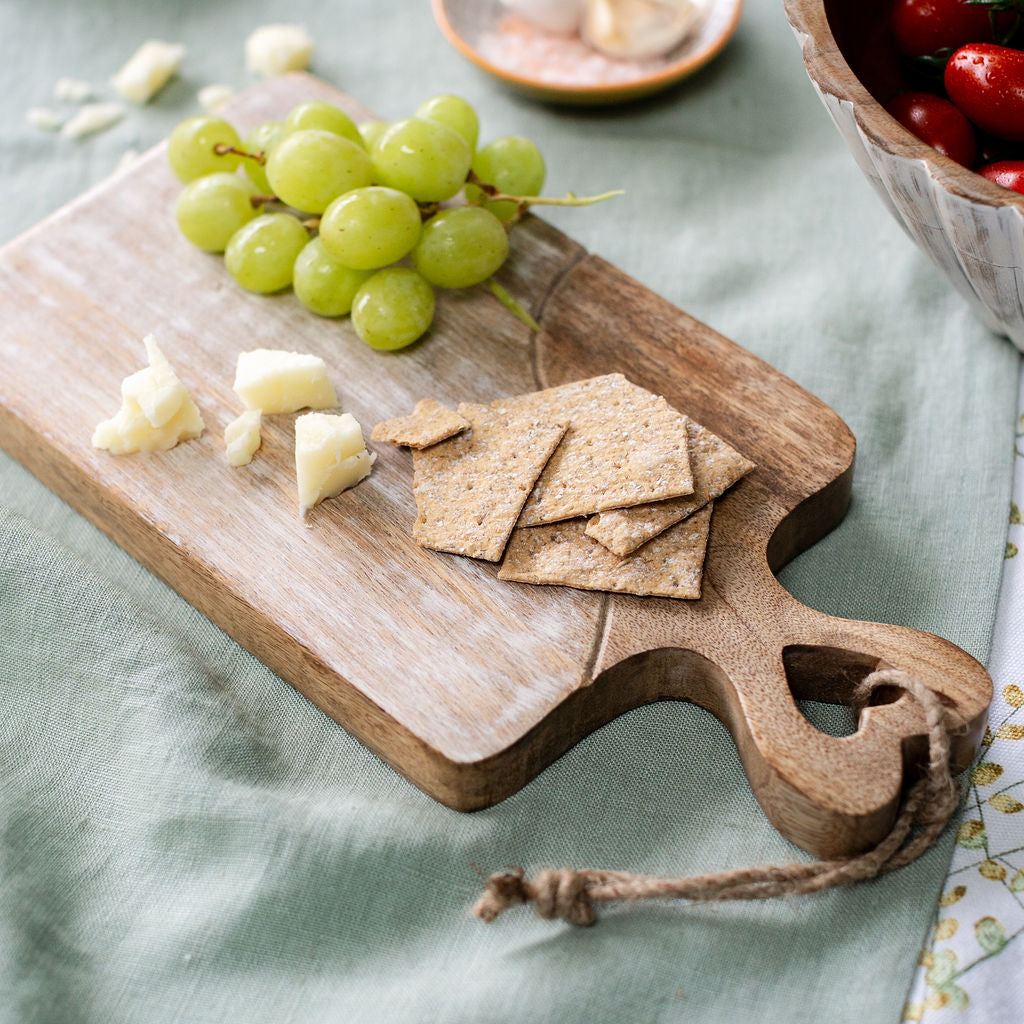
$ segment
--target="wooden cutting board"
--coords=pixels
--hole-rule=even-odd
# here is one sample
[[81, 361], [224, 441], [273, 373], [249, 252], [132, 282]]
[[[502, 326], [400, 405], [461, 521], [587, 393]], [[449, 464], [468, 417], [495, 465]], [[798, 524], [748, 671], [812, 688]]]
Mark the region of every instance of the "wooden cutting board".
[[[798, 604], [776, 581], [772, 572], [837, 525], [849, 504], [855, 443], [834, 412], [773, 369], [535, 218], [516, 227], [502, 283], [529, 306], [544, 330], [534, 335], [481, 290], [443, 294], [429, 338], [402, 353], [380, 354], [359, 343], [347, 321], [322, 320], [304, 310], [291, 293], [265, 298], [244, 293], [230, 280], [219, 258], [199, 252], [177, 234], [172, 211], [179, 189], [160, 146], [1, 250], [0, 277], [5, 313], [0, 330], [0, 445], [228, 633], [420, 788], [455, 809], [481, 809], [511, 795], [583, 736], [624, 711], [658, 699], [690, 699], [715, 713], [733, 733], [754, 791], [770, 820], [790, 839], [820, 857], [851, 853], [875, 844], [892, 822], [905, 778], [913, 777], [924, 748], [922, 719], [907, 697], [866, 711], [857, 734], [838, 739], [818, 732], [799, 712], [797, 698], [848, 703], [853, 685], [877, 665], [906, 669], [942, 695], [957, 734], [955, 756], [961, 768], [972, 758], [992, 692], [984, 667], [944, 639], [903, 628], [835, 619]], [[660, 395], [754, 459], [759, 468], [716, 504], [700, 601], [643, 598], [501, 582], [493, 565], [422, 549], [413, 542], [412, 461], [407, 451], [380, 444], [372, 477], [301, 519], [297, 513], [290, 417], [267, 417], [262, 450], [247, 469], [230, 469], [224, 460], [222, 430], [242, 407], [231, 389], [237, 353], [260, 346], [316, 353], [326, 359], [342, 405], [365, 426], [408, 412], [419, 398], [481, 402], [618, 370]], [[141, 337], [152, 331], [195, 399], [208, 427], [202, 438], [165, 453], [115, 457], [90, 445], [93, 426], [117, 410], [121, 378], [145, 364]], [[243, 131], [307, 98], [333, 99], [360, 120], [369, 114], [319, 81], [303, 75], [274, 80], [237, 99], [226, 115]]]

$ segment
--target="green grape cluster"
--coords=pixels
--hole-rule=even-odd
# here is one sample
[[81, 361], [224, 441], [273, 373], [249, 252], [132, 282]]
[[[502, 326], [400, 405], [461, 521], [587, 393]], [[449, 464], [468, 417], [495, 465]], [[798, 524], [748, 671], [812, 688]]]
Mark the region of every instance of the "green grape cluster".
[[240, 286], [255, 293], [273, 293], [292, 286], [300, 302], [324, 318], [348, 315], [358, 336], [374, 349], [395, 350], [411, 344], [427, 331], [434, 317], [434, 288], [466, 288], [489, 280], [509, 256], [508, 229], [524, 208], [518, 199], [492, 199], [496, 196], [538, 197], [545, 178], [545, 163], [535, 144], [524, 138], [506, 137], [477, 149], [479, 119], [471, 105], [459, 97], [442, 94], [423, 103], [412, 116], [393, 122], [356, 123], [339, 108], [321, 101], [302, 103], [283, 120], [260, 123], [243, 138], [222, 118], [210, 115], [194, 116], [174, 129], [167, 145], [171, 169], [185, 184], [176, 207], [177, 224], [185, 238], [205, 251], [224, 254], [226, 269]]

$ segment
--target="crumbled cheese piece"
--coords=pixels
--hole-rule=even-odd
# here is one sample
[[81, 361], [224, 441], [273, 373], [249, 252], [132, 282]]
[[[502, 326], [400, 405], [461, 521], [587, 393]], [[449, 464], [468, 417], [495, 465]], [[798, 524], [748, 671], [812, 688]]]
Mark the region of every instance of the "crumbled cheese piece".
[[317, 503], [355, 485], [370, 473], [375, 456], [366, 450], [360, 425], [351, 414], [306, 413], [295, 421], [295, 449], [297, 486], [300, 510], [303, 514]]
[[268, 414], [293, 412], [303, 408], [320, 409], [336, 407], [338, 403], [334, 388], [327, 376], [326, 366], [320, 357], [287, 351], [259, 349], [253, 351], [240, 353], [237, 362], [234, 388], [248, 409], [259, 409]]
[[273, 24], [260, 27], [251, 33], [245, 44], [246, 64], [250, 72], [262, 77], [271, 77], [307, 68], [314, 49], [314, 42], [303, 26], [282, 24]]
[[214, 83], [201, 88], [197, 94], [197, 99], [201, 107], [208, 112], [214, 111], [234, 96], [235, 92], [231, 86], [223, 83]]
[[125, 378], [121, 386], [122, 405], [117, 415], [97, 425], [92, 438], [92, 446], [118, 454], [171, 449], [181, 441], [200, 437], [204, 427], [201, 414], [152, 336], [143, 338], [150, 365]]
[[64, 120], [64, 116], [60, 113], [49, 108], [33, 107], [26, 111], [26, 119], [33, 127], [47, 131], [55, 131], [59, 130]]
[[108, 128], [122, 118], [124, 113], [123, 107], [115, 102], [86, 103], [61, 127], [61, 134], [66, 137], [77, 138]]
[[184, 46], [156, 40], [149, 40], [143, 44], [112, 79], [111, 83], [120, 95], [131, 102], [141, 105], [145, 103], [162, 88], [176, 72], [185, 54]]
[[123, 152], [115, 169], [115, 173], [119, 172], [136, 162], [139, 156], [139, 151], [133, 148], [129, 148]]
[[72, 103], [82, 103], [92, 98], [94, 91], [93, 85], [88, 81], [66, 77], [62, 77], [57, 80], [54, 87], [54, 98], [58, 101]]
[[225, 427], [224, 437], [228, 462], [232, 467], [240, 467], [250, 463], [255, 452], [261, 444], [261, 410], [253, 409], [243, 413]]

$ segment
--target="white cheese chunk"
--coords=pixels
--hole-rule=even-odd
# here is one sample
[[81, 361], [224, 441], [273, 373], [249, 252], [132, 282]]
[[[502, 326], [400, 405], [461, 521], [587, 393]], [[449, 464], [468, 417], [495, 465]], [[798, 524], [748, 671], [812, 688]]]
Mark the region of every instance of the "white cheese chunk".
[[243, 413], [225, 427], [224, 434], [227, 459], [231, 466], [238, 467], [249, 464], [255, 452], [261, 445], [261, 411], [257, 408]]
[[66, 137], [77, 138], [108, 128], [123, 117], [124, 109], [119, 103], [114, 102], [86, 103], [64, 124], [61, 130], [61, 134]]
[[293, 412], [303, 408], [317, 409], [334, 408], [338, 403], [335, 391], [328, 377], [324, 361], [316, 356], [277, 350], [259, 349], [239, 354], [233, 388], [248, 409], [260, 409], [267, 414]]
[[315, 47], [313, 41], [303, 26], [286, 24], [272, 24], [259, 27], [251, 33], [245, 44], [246, 66], [250, 72], [261, 77], [271, 77], [293, 71], [306, 70]]
[[151, 426], [161, 428], [175, 416], [188, 396], [183, 386], [166, 358], [157, 346], [151, 335], [144, 339], [151, 366], [129, 376], [122, 382], [122, 397], [135, 402]]
[[94, 94], [94, 89], [91, 83], [87, 81], [68, 77], [62, 77], [57, 80], [54, 87], [54, 99], [61, 102], [76, 103], [82, 103], [92, 98]]
[[129, 101], [140, 105], [145, 103], [163, 87], [177, 71], [185, 54], [184, 46], [157, 40], [149, 40], [143, 44], [111, 79], [111, 83], [118, 93]]
[[97, 425], [92, 438], [92, 446], [118, 454], [171, 449], [181, 441], [199, 437], [204, 427], [201, 414], [153, 338], [151, 334], [144, 339], [150, 365], [124, 379], [121, 388], [122, 403], [117, 415]]
[[46, 131], [55, 131], [59, 130], [64, 120], [64, 115], [59, 112], [49, 108], [33, 107], [26, 111], [26, 121], [34, 127]]
[[229, 84], [215, 83], [202, 87], [197, 94], [197, 99], [201, 107], [208, 112], [212, 112], [224, 104], [235, 95], [235, 91]]
[[115, 173], [120, 172], [137, 161], [140, 155], [138, 151], [132, 147], [123, 152], [115, 169]]
[[319, 502], [355, 485], [369, 474], [376, 456], [366, 450], [360, 425], [351, 414], [306, 413], [295, 421], [295, 449], [297, 485], [300, 513], [304, 513]]

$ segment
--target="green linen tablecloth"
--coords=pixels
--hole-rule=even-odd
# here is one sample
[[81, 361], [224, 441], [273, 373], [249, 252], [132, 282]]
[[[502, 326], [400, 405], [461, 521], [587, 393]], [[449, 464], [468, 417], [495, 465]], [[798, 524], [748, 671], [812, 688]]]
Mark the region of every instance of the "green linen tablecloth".
[[[523, 908], [486, 927], [468, 914], [480, 884], [473, 867], [601, 866], [680, 874], [801, 857], [761, 816], [724, 727], [697, 707], [669, 703], [633, 712], [587, 739], [511, 800], [471, 816], [444, 809], [405, 782], [4, 456], [0, 470], [0, 1022], [78, 1022], [539, 1021], [868, 1022], [897, 1020], [951, 851], [948, 839], [911, 868], [855, 888], [770, 903], [613, 908], [589, 931], [545, 922]], [[396, 0], [163, 2], [135, 0], [6, 0], [0, 7], [3, 140], [0, 144], [0, 236], [8, 240], [113, 170], [125, 148], [150, 146], [196, 107], [196, 88], [214, 81], [244, 85], [243, 39], [256, 24], [301, 21], [319, 40], [313, 70], [389, 118], [402, 116], [435, 92], [460, 92], [480, 109], [484, 139], [514, 132], [534, 137], [549, 157], [549, 192], [627, 189], [627, 196], [596, 209], [555, 212], [550, 218], [593, 250], [790, 375], [839, 411], [860, 440], [854, 505], [843, 526], [786, 570], [782, 581], [803, 601], [832, 614], [900, 623], [936, 632], [986, 658], [1002, 561], [1010, 484], [1017, 353], [978, 325], [872, 195], [813, 94], [778, 0], [751, 0], [725, 54], [683, 87], [634, 107], [564, 110], [512, 96], [462, 60], [434, 29], [427, 4]], [[24, 109], [49, 102], [55, 79], [67, 74], [102, 83], [145, 38], [181, 41], [189, 49], [180, 79], [109, 132], [75, 143], [26, 125]]]

